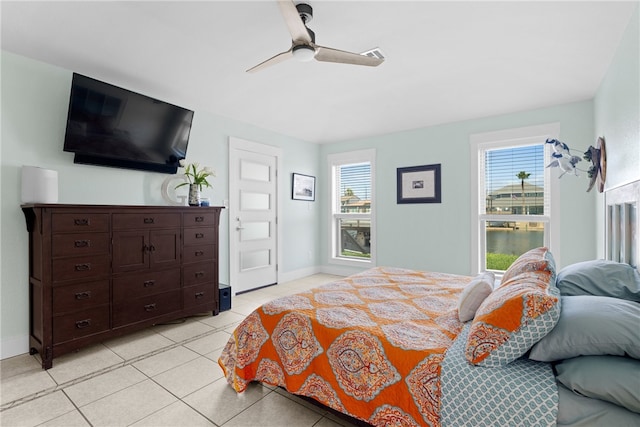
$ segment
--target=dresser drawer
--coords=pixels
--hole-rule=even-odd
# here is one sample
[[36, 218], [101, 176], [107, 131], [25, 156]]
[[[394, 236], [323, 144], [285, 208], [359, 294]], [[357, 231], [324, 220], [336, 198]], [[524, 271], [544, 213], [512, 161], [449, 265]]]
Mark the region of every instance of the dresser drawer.
[[212, 244], [216, 242], [216, 230], [213, 228], [185, 228], [184, 233], [183, 242], [184, 246], [195, 245]]
[[183, 288], [183, 300], [185, 309], [189, 309], [196, 306], [204, 304], [215, 304], [216, 299], [214, 283], [206, 283], [204, 284], [196, 285]]
[[122, 230], [133, 229], [140, 230], [144, 229], [161, 228], [180, 227], [181, 217], [179, 213], [161, 213], [150, 212], [146, 213], [119, 213], [113, 214], [112, 221], [113, 230]]
[[109, 274], [110, 267], [109, 254], [104, 255], [88, 256], [83, 257], [67, 258], [53, 260], [52, 265], [53, 281], [56, 282], [67, 280], [91, 278], [95, 279]]
[[206, 261], [211, 261], [215, 260], [216, 256], [216, 245], [202, 245], [198, 246], [185, 246], [183, 249], [183, 263], [188, 263]]
[[206, 262], [202, 263], [188, 265], [183, 267], [183, 283], [185, 287], [187, 286], [199, 284], [209, 282], [215, 282], [214, 271], [214, 262]]
[[200, 227], [204, 226], [211, 227], [216, 225], [216, 218], [214, 213], [201, 213], [196, 212], [192, 213], [185, 213], [183, 216], [184, 222], [183, 226], [186, 228], [191, 227]]
[[109, 214], [105, 213], [55, 213], [51, 215], [52, 227], [52, 232], [56, 233], [67, 232], [109, 232]]
[[113, 311], [113, 323], [114, 327], [118, 327], [146, 320], [176, 311], [181, 310], [181, 291], [178, 290], [149, 296], [125, 302], [115, 303]]
[[180, 268], [154, 272], [146, 272], [133, 274], [129, 274], [113, 278], [113, 298], [114, 302], [124, 302], [141, 297], [173, 290], [178, 290], [180, 287]]
[[109, 303], [109, 280], [80, 283], [72, 285], [53, 287], [53, 310], [54, 314], [59, 314], [83, 310], [96, 306]]
[[91, 255], [98, 254], [109, 253], [109, 233], [103, 232], [98, 233], [84, 233], [62, 234], [54, 234], [52, 237], [52, 257], [76, 256]]
[[109, 305], [105, 305], [62, 316], [53, 317], [53, 340], [55, 344], [91, 335], [97, 333], [109, 330]]

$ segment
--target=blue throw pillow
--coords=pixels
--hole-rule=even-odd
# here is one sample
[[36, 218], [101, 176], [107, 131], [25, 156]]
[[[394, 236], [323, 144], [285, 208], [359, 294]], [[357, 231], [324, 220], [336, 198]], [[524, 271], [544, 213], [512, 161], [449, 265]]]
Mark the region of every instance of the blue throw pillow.
[[634, 268], [627, 264], [604, 260], [592, 260], [570, 265], [560, 270], [557, 275], [557, 286], [563, 296], [588, 295], [606, 296], [640, 302], [640, 273]]

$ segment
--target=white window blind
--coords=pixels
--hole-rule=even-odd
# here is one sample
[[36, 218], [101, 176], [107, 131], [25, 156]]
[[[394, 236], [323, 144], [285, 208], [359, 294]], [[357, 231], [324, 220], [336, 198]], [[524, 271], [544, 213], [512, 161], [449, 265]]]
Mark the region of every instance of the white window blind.
[[493, 149], [482, 148], [479, 176], [481, 193], [480, 206], [480, 214], [495, 215], [549, 215], [549, 196], [545, 176], [545, 156], [543, 144]]

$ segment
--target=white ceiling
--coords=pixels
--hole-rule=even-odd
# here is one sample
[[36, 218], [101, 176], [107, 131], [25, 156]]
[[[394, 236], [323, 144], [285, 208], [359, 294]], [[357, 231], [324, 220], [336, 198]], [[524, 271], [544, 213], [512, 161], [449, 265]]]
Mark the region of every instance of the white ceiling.
[[550, 1], [521, 2], [349, 1], [308, 0], [315, 10], [310, 25], [320, 45], [359, 53], [379, 46], [387, 60], [378, 68], [319, 62], [299, 63], [292, 59], [251, 75], [245, 70], [290, 47], [290, 35], [275, 1], [235, 1], [54, 2], [1, 2], [2, 49], [68, 69], [192, 109], [203, 110], [303, 140], [320, 143], [340, 141], [590, 99], [599, 86], [638, 2]]

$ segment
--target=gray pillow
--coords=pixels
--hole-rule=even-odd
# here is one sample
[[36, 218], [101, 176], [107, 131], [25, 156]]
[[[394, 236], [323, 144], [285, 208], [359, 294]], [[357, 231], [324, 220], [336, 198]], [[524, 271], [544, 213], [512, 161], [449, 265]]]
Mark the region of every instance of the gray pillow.
[[561, 296], [561, 312], [557, 323], [553, 330], [535, 344], [532, 348], [529, 357], [533, 360], [549, 362], [585, 355], [615, 355], [622, 356], [627, 355], [636, 359], [640, 359], [640, 303], [609, 297], [581, 295], [583, 296]]
[[627, 264], [604, 260], [596, 260], [576, 263], [568, 266], [560, 270], [557, 275], [557, 286], [563, 296], [584, 295], [593, 295], [615, 297], [640, 302], [640, 273], [634, 268]]
[[558, 406], [557, 427], [592, 427], [596, 426], [607, 427], [636, 427], [640, 425], [640, 414], [635, 413], [615, 404], [597, 399], [581, 396], [569, 390], [561, 384], [558, 384], [558, 396], [559, 402]]
[[569, 389], [584, 396], [604, 400], [618, 405], [635, 412], [640, 413], [640, 360], [616, 356], [582, 356], [565, 360], [556, 365], [557, 380]]

